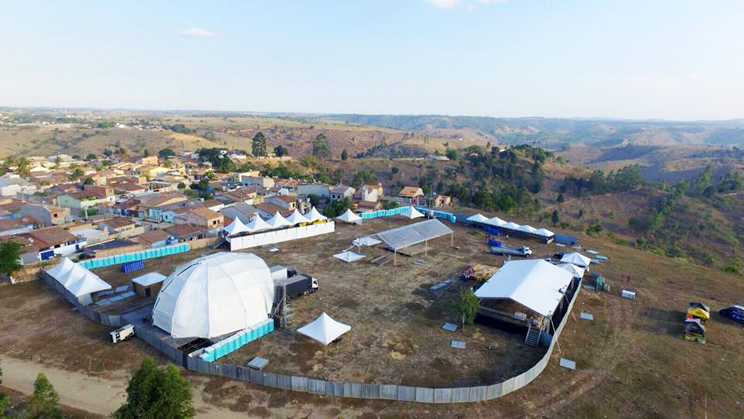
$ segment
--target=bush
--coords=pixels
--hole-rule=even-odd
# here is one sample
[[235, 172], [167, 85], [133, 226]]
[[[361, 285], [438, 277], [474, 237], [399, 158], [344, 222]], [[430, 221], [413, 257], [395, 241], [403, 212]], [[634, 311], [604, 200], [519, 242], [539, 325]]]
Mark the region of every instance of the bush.
[[59, 397], [51, 384], [43, 373], [39, 373], [34, 384], [34, 391], [32, 395], [27, 401], [25, 411], [27, 418], [63, 418], [64, 414], [59, 407]]
[[192, 397], [188, 381], [181, 376], [179, 370], [171, 364], [164, 370], [159, 370], [151, 358], [145, 358], [140, 367], [131, 379], [127, 387], [127, 401], [112, 416], [118, 419], [151, 418], [179, 419], [194, 417], [196, 412], [193, 406]]
[[741, 267], [738, 262], [733, 262], [729, 264], [722, 267], [721, 269], [724, 273], [725, 272], [737, 275], [741, 275]]
[[467, 324], [473, 324], [478, 310], [480, 309], [479, 299], [473, 293], [472, 289], [468, 288], [461, 292], [461, 296], [460, 300], [453, 304], [453, 308], [461, 314], [462, 318], [463, 327]]

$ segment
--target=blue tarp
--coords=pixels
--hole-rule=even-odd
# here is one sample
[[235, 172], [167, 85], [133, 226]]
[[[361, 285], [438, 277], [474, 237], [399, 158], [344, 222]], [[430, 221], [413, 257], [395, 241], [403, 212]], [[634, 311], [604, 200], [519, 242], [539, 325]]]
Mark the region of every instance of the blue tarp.
[[270, 318], [255, 325], [235, 334], [204, 349], [203, 353], [198, 357], [202, 360], [209, 362], [213, 362], [220, 358], [225, 356], [239, 349], [243, 346], [258, 339], [274, 330], [274, 320]]
[[186, 243], [179, 244], [153, 249], [148, 249], [143, 251], [124, 254], [101, 258], [89, 259], [81, 262], [78, 264], [87, 269], [96, 269], [125, 263], [146, 260], [144, 259], [158, 258], [190, 251], [190, 246]]

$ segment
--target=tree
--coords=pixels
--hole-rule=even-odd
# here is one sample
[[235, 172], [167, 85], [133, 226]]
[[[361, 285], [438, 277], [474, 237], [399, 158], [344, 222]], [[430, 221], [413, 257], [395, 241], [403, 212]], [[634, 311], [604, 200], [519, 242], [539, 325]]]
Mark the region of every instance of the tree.
[[97, 158], [97, 156], [95, 154], [91, 153], [87, 154], [87, 155], [85, 160], [89, 161], [98, 159]]
[[104, 149], [103, 154], [107, 157], [111, 157], [113, 154], [113, 152], [109, 149]]
[[43, 373], [39, 373], [34, 383], [34, 391], [32, 395], [27, 401], [25, 411], [27, 418], [63, 418], [64, 414], [59, 407], [59, 397], [51, 384]]
[[289, 154], [289, 152], [287, 148], [281, 145], [279, 145], [275, 147], [273, 151], [275, 156], [280, 157], [281, 157], [285, 156]]
[[151, 358], [145, 358], [140, 367], [135, 373], [127, 386], [127, 400], [112, 416], [117, 419], [154, 418], [174, 419], [191, 418], [195, 416], [189, 382], [181, 376], [177, 368], [171, 364], [164, 370], [159, 370]]
[[76, 180], [84, 176], [84, 171], [80, 168], [78, 167], [73, 170], [73, 171], [69, 176], [70, 180]]
[[83, 181], [84, 185], [93, 185], [94, 183], [94, 181], [92, 177], [88, 177]]
[[557, 225], [560, 223], [560, 219], [559, 214], [557, 210], [554, 210], [552, 214], [551, 219], [553, 225]]
[[563, 203], [565, 202], [565, 198], [563, 194], [559, 194], [557, 197], [557, 202], [559, 203]]
[[321, 133], [316, 136], [313, 142], [312, 147], [312, 155], [316, 157], [323, 158], [328, 158], [331, 156], [331, 152], [329, 144], [325, 133]]
[[446, 150], [446, 157], [451, 160], [457, 160], [459, 156], [457, 150], [452, 148], [449, 148], [449, 146]]
[[309, 193], [308, 198], [310, 202], [313, 207], [317, 207], [320, 203], [320, 198], [318, 195], [314, 194], [310, 194]]
[[183, 190], [186, 189], [186, 184], [182, 182], [180, 182], [177, 186], [177, 187], [179, 190]]
[[344, 161], [348, 160], [349, 154], [348, 156], [348, 151], [345, 149], [344, 149], [341, 154], [341, 159]]
[[254, 157], [265, 156], [267, 155], [267, 151], [268, 143], [266, 138], [264, 134], [260, 131], [252, 138], [252, 153]]
[[10, 276], [16, 271], [22, 268], [22, 264], [20, 263], [21, 255], [21, 250], [23, 246], [21, 243], [13, 241], [7, 241], [0, 245], [0, 272]]
[[394, 209], [398, 207], [399, 207], [399, 203], [395, 201], [391, 200], [386, 202], [385, 203], [383, 207], [386, 210]]
[[400, 173], [400, 169], [399, 168], [394, 166], [394, 167], [391, 168], [391, 173], [392, 175], [396, 175], [396, 174]]
[[480, 309], [479, 299], [473, 293], [472, 289], [469, 288], [462, 291], [460, 300], [453, 304], [453, 308], [461, 314], [463, 327], [464, 328], [466, 324], [473, 324], [478, 310]]
[[[5, 413], [6, 406], [10, 404], [10, 397], [2, 393], [0, 393], [0, 419], [6, 419], [7, 417]], [[0, 384], [2, 384], [2, 362], [0, 359]]]
[[149, 151], [148, 149], [145, 149], [143, 155], [144, 157], [148, 157], [150, 156]]
[[177, 156], [176, 155], [175, 151], [169, 148], [164, 148], [158, 152], [158, 157], [163, 159], [167, 159], [173, 157]]

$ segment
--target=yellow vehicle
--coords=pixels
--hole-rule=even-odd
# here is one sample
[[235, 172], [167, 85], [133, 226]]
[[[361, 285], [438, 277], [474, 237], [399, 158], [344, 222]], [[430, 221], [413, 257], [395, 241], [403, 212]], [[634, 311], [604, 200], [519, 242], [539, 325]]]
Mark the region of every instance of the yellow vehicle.
[[699, 319], [702, 323], [706, 323], [710, 318], [710, 307], [704, 304], [697, 302], [690, 302], [688, 307], [687, 314], [687, 318]]

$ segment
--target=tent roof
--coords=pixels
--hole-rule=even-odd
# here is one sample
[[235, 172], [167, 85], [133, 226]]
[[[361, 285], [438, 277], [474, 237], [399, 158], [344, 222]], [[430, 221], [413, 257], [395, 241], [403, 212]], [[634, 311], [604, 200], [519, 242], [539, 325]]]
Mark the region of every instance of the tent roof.
[[304, 335], [325, 345], [327, 345], [335, 340], [342, 335], [348, 332], [351, 328], [351, 326], [338, 322], [333, 319], [324, 312], [316, 319], [316, 320], [298, 329], [297, 332]]
[[506, 224], [507, 224], [506, 221], [503, 220], [498, 217], [493, 217], [486, 222], [487, 224], [495, 226], [500, 227]]
[[239, 234], [243, 232], [250, 232], [251, 230], [241, 221], [239, 217], [235, 217], [235, 219], [228, 226], [224, 227], [224, 231], [226, 231], [230, 236]]
[[209, 339], [247, 328], [267, 319], [274, 301], [274, 283], [269, 268], [263, 260], [254, 254], [240, 253], [220, 252], [195, 259], [178, 267], [165, 281], [153, 308], [153, 325], [169, 333], [175, 338], [188, 338], [199, 337]]
[[338, 220], [351, 223], [358, 222], [362, 220], [362, 218], [356, 214], [350, 209], [346, 209], [348, 210], [341, 215], [335, 218]]
[[267, 224], [271, 226], [273, 228], [278, 228], [291, 225], [277, 210], [273, 217], [268, 220], [267, 219]]
[[365, 257], [365, 256], [354, 252], [348, 251], [346, 251], [332, 256], [335, 258], [345, 262], [352, 262], [357, 261]]
[[285, 219], [292, 225], [294, 225], [308, 222], [308, 220], [296, 209]]
[[561, 262], [571, 263], [578, 266], [583, 267], [588, 267], [591, 262], [591, 259], [577, 252], [573, 252], [571, 253], [567, 253], [562, 256]]
[[478, 298], [497, 299], [510, 299], [544, 316], [552, 314], [563, 297], [563, 293], [573, 278], [573, 274], [565, 270], [540, 259], [532, 260], [509, 261], [474, 293]]
[[377, 236], [391, 249], [396, 250], [414, 245], [449, 234], [454, 233], [451, 229], [438, 220], [432, 219], [378, 233]]
[[360, 238], [356, 239], [351, 243], [355, 245], [356, 246], [373, 246], [381, 243], [383, 241], [381, 241], [370, 236], [365, 236]]
[[467, 221], [475, 222], [486, 223], [489, 219], [481, 214], [476, 214], [467, 218]]
[[536, 230], [532, 233], [534, 234], [545, 237], [549, 237], [554, 236], [554, 232], [551, 231], [544, 228], [541, 228]]
[[311, 222], [327, 220], [327, 217], [326, 217], [319, 213], [315, 207], [313, 207], [305, 216], [306, 219]]
[[557, 266], [570, 272], [576, 277], [579, 278], [583, 277], [585, 273], [585, 269], [582, 268], [571, 263], [561, 263], [557, 265]]
[[49, 275], [56, 279], [62, 275], [66, 273], [76, 264], [66, 257], [64, 259], [52, 268], [46, 271]]
[[412, 206], [409, 206], [402, 212], [399, 214], [407, 218], [412, 219], [424, 217], [424, 215], [417, 210]]
[[509, 222], [502, 225], [500, 226], [507, 229], [515, 230], [519, 230], [520, 225], [517, 224], [512, 222]]
[[528, 225], [523, 225], [519, 226], [518, 230], [523, 232], [530, 233], [530, 234], [535, 232], [536, 230], [536, 229]]
[[266, 222], [257, 214], [246, 226], [251, 232], [255, 232], [274, 228]]
[[145, 274], [132, 279], [133, 283], [143, 286], [149, 286], [157, 283], [162, 282], [167, 278], [166, 276], [157, 272], [151, 272], [146, 274]]
[[111, 289], [111, 285], [101, 279], [100, 277], [89, 270], [73, 262], [65, 257], [60, 263], [47, 272], [70, 292], [76, 297], [78, 297], [100, 291]]

